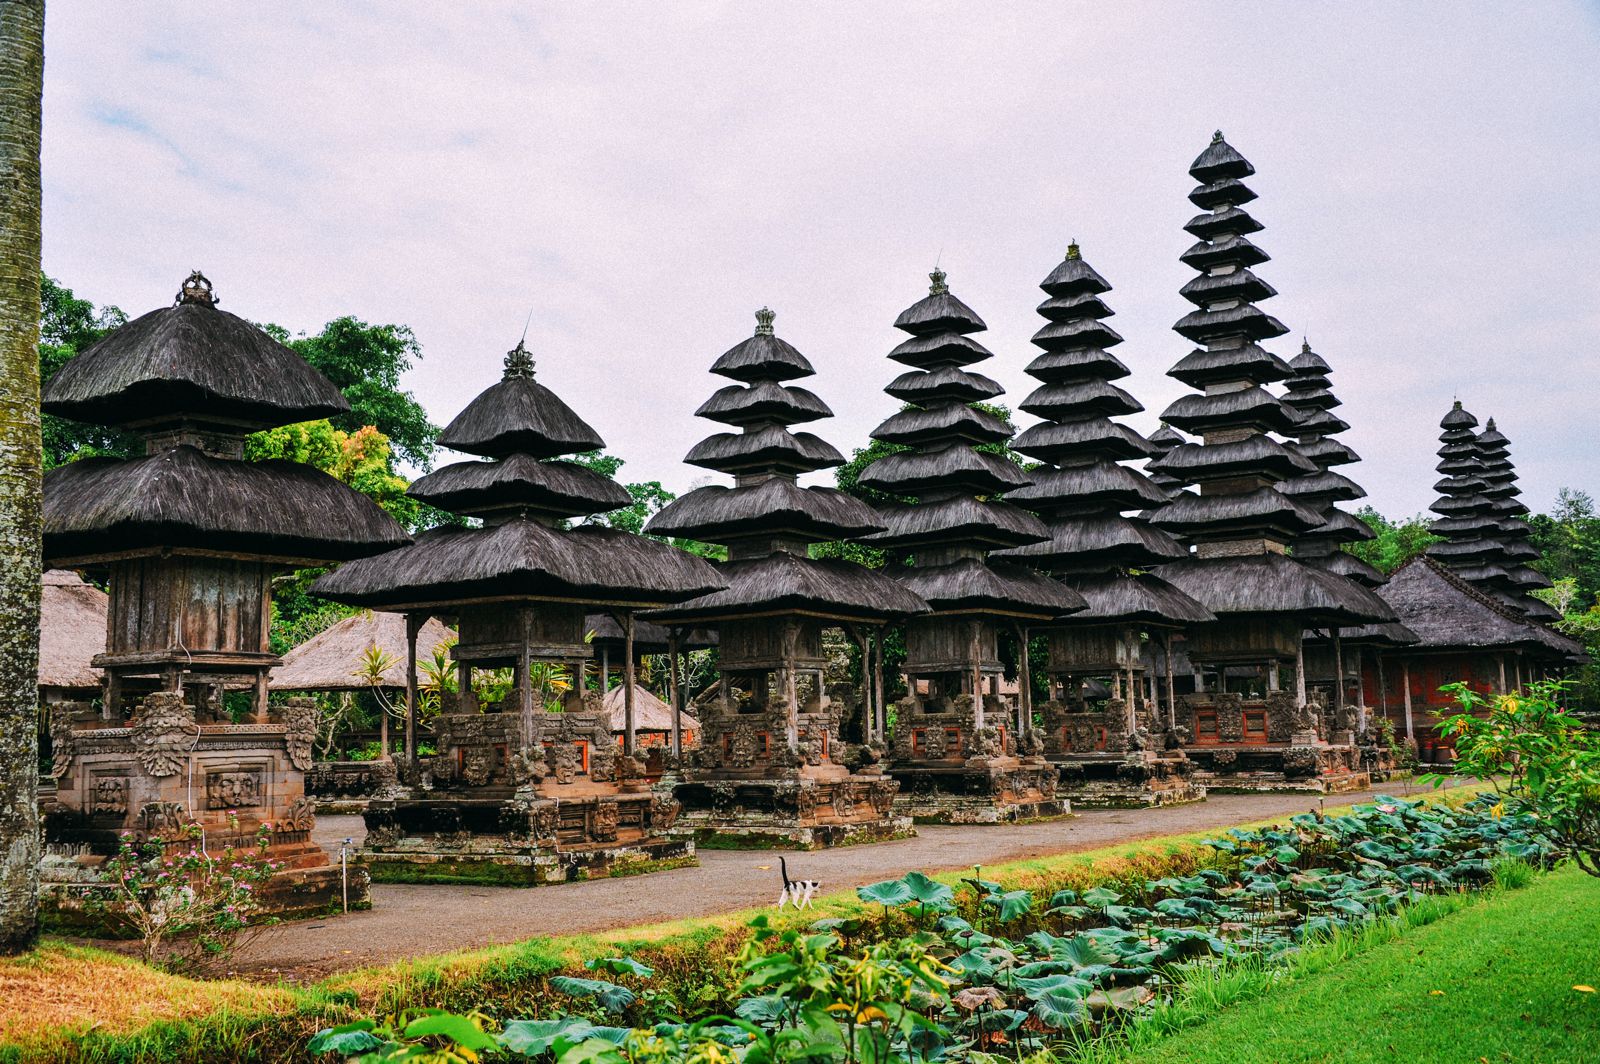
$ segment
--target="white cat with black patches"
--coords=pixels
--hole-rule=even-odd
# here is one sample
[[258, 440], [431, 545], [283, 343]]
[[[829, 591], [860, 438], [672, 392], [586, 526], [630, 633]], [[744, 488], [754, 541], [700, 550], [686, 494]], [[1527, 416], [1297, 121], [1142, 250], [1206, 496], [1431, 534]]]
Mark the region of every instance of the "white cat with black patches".
[[796, 909], [811, 908], [814, 897], [820, 889], [820, 880], [793, 880], [789, 876], [785, 859], [780, 855], [780, 867], [783, 885], [776, 908], [781, 909], [791, 903]]

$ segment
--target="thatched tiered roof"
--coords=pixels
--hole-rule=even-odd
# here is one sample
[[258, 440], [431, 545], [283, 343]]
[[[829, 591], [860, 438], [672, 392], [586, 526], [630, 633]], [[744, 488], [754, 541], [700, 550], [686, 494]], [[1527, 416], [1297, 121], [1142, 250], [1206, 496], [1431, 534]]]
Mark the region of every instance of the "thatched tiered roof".
[[[985, 551], [1044, 541], [1050, 532], [1035, 515], [993, 496], [1031, 481], [1011, 459], [993, 449], [1011, 438], [1010, 425], [972, 404], [999, 395], [995, 382], [965, 369], [993, 355], [970, 335], [987, 329], [981, 318], [949, 290], [943, 270], [932, 271], [929, 294], [901, 313], [894, 325], [911, 336], [890, 352], [889, 358], [913, 368], [894, 380], [886, 391], [908, 404], [873, 430], [873, 439], [906, 449], [876, 459], [859, 474], [860, 486], [917, 502], [887, 502], [879, 511], [888, 529], [864, 542], [917, 551], [921, 563], [901, 578], [936, 610], [988, 610], [1047, 620], [1084, 608], [1083, 598], [1040, 575], [1010, 562], [986, 567], [981, 559]], [[1087, 441], [1055, 438], [1041, 431], [1028, 452], [1041, 457], [1081, 452]], [[1067, 376], [1076, 357], [1064, 342], [1049, 349], [1034, 365], [1056, 359]], [[1114, 393], [1084, 402], [1117, 402]], [[1125, 432], [1142, 449], [1146, 445], [1136, 434]], [[1073, 326], [1058, 329], [1064, 338]]]
[[[1045, 352], [1028, 370], [1042, 385], [1021, 402], [1021, 409], [1046, 419], [1017, 438], [1016, 449], [1045, 463], [1030, 473], [1032, 484], [1008, 492], [1007, 499], [1036, 514], [1048, 525], [1047, 539], [993, 554], [1057, 575], [1088, 602], [1087, 608], [1072, 615], [1071, 624], [1127, 623], [1181, 625], [1216, 619], [1206, 608], [1147, 572], [1129, 573], [1188, 555], [1188, 551], [1168, 534], [1151, 526], [1143, 515], [1128, 517], [1125, 512], [1164, 506], [1168, 494], [1138, 471], [1122, 463], [1136, 435], [1110, 419], [1144, 409], [1114, 381], [1130, 375], [1126, 367], [1106, 349], [1124, 341], [1104, 320], [1114, 314], [1101, 297], [1112, 288], [1082, 257], [1076, 242], [1041, 285], [1048, 298], [1037, 309], [1046, 322], [1033, 339]], [[1137, 458], [1158, 453], [1158, 447], [1145, 442]], [[1059, 445], [1064, 438], [1080, 441], [1073, 447]]]
[[[406, 618], [401, 614], [365, 610], [341, 620], [285, 653], [281, 665], [273, 669], [268, 680], [270, 691], [356, 691], [375, 686], [398, 689], [406, 686], [407, 643], [406, 638]], [[419, 657], [430, 657], [436, 649], [455, 643], [455, 632], [436, 619], [428, 618], [419, 630], [416, 644]], [[374, 648], [388, 661], [376, 685], [360, 675], [365, 660]]]
[[176, 304], [130, 321], [66, 363], [43, 388], [42, 408], [50, 414], [132, 429], [145, 436], [147, 454], [129, 459], [89, 458], [50, 470], [45, 476], [44, 553], [49, 563], [88, 562], [113, 555], [174, 549], [197, 549], [299, 564], [323, 563], [363, 556], [407, 542], [409, 536], [368, 498], [312, 467], [299, 463], [241, 461], [243, 436], [249, 432], [345, 412], [350, 407], [339, 391], [299, 356], [244, 319], [218, 309], [210, 283], [196, 271], [183, 286]]
[[475, 399], [442, 433], [440, 442], [492, 460], [451, 465], [413, 484], [411, 494], [435, 504], [449, 503], [484, 519], [483, 528], [440, 526], [418, 536], [412, 545], [345, 565], [315, 582], [314, 593], [347, 604], [398, 610], [448, 606], [476, 601], [517, 599], [606, 604], [624, 608], [654, 606], [682, 600], [721, 587], [723, 582], [704, 560], [669, 545], [608, 527], [561, 528], [561, 518], [602, 512], [628, 499], [609, 479], [569, 463], [546, 460], [603, 446], [600, 436], [556, 396], [536, 381], [534, 361], [521, 342], [506, 355], [503, 379]]
[[38, 685], [42, 688], [88, 691], [99, 688], [102, 677], [101, 670], [91, 667], [90, 661], [106, 649], [108, 598], [100, 589], [84, 582], [74, 571], [48, 570], [43, 574], [39, 639]]
[[1478, 588], [1440, 561], [1428, 556], [1418, 556], [1395, 571], [1377, 593], [1391, 605], [1400, 622], [1418, 637], [1415, 649], [1425, 651], [1521, 650], [1537, 658], [1566, 662], [1586, 660], [1581, 644], [1526, 618], [1500, 600]]
[[1383, 602], [1353, 582], [1293, 561], [1281, 553], [1289, 542], [1324, 523], [1323, 516], [1274, 489], [1288, 477], [1319, 473], [1318, 466], [1269, 434], [1296, 431], [1301, 416], [1265, 388], [1292, 375], [1290, 367], [1259, 344], [1288, 331], [1279, 321], [1255, 305], [1277, 293], [1251, 269], [1270, 259], [1249, 237], [1264, 227], [1241, 207], [1256, 196], [1242, 181], [1255, 170], [1218, 132], [1188, 171], [1199, 183], [1188, 198], [1203, 211], [1184, 226], [1198, 241], [1180, 258], [1199, 273], [1180, 292], [1198, 308], [1175, 323], [1174, 330], [1200, 345], [1168, 373], [1198, 391], [1169, 405], [1161, 419], [1202, 441], [1178, 445], [1148, 467], [1198, 488], [1198, 493], [1182, 492], [1151, 518], [1153, 525], [1194, 542], [1197, 556], [1161, 566], [1156, 573], [1221, 616], [1274, 614], [1299, 617], [1306, 623], [1356, 624], [1391, 620], [1393, 614]]
[[1529, 508], [1515, 497], [1520, 494], [1514, 466], [1509, 457], [1510, 442], [1490, 418], [1475, 440], [1480, 465], [1479, 475], [1484, 485], [1481, 493], [1493, 503], [1493, 514], [1500, 519], [1499, 551], [1491, 559], [1503, 566], [1506, 574], [1495, 589], [1516, 608], [1531, 617], [1542, 620], [1560, 619], [1555, 610], [1546, 604], [1528, 596], [1529, 591], [1552, 586], [1549, 578], [1528, 564], [1539, 557], [1539, 552], [1531, 541], [1532, 531], [1525, 518]]
[[1294, 450], [1315, 464], [1316, 472], [1293, 477], [1278, 484], [1278, 490], [1323, 516], [1325, 524], [1301, 535], [1295, 542], [1296, 559], [1375, 588], [1385, 580], [1378, 570], [1340, 548], [1346, 543], [1375, 538], [1375, 533], [1362, 522], [1343, 521], [1333, 516], [1339, 504], [1365, 497], [1365, 489], [1333, 468], [1360, 460], [1350, 448], [1333, 438], [1350, 427], [1331, 412], [1342, 402], [1334, 395], [1329, 378], [1332, 368], [1304, 342], [1300, 353], [1289, 363], [1292, 373], [1283, 402], [1299, 415]]
[[883, 574], [852, 563], [812, 560], [806, 553], [809, 544], [853, 538], [883, 530], [884, 524], [869, 505], [832, 487], [800, 487], [797, 474], [843, 463], [843, 457], [814, 435], [793, 433], [789, 426], [833, 416], [826, 404], [811, 391], [788, 383], [814, 374], [809, 362], [793, 346], [775, 337], [773, 311], [760, 309], [755, 334], [720, 356], [711, 371], [741, 383], [720, 389], [696, 411], [698, 416], [740, 429], [739, 434], [720, 433], [701, 443], [689, 456], [717, 454], [698, 463], [735, 475], [734, 486], [704, 486], [662, 508], [647, 524], [646, 532], [726, 544], [731, 560], [718, 569], [729, 585], [722, 590], [656, 613], [654, 619], [665, 623], [720, 622], [758, 614], [795, 613], [846, 621], [876, 621], [926, 611], [927, 605]]

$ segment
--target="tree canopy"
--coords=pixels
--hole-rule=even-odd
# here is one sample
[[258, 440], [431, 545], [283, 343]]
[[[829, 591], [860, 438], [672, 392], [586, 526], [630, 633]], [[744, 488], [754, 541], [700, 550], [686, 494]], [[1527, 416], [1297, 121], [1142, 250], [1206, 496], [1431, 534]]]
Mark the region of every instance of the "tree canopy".
[[1376, 538], [1347, 545], [1345, 549], [1385, 574], [1390, 574], [1441, 539], [1428, 531], [1429, 519], [1420, 514], [1398, 520], [1390, 520], [1370, 506], [1364, 506], [1354, 514], [1376, 532]]

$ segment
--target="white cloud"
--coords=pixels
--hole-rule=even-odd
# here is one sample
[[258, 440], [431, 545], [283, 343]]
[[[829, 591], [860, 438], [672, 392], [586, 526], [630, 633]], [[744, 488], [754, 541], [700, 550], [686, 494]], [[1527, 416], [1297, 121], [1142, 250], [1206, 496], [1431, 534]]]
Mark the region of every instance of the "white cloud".
[[1409, 514], [1429, 503], [1437, 421], [1456, 395], [1511, 436], [1530, 505], [1543, 508], [1562, 484], [1594, 489], [1591, 394], [1600, 366], [1600, 86], [1595, 12], [1581, 4], [1348, 6], [974, 5], [223, 5], [178, 9], [58, 2], [49, 10], [45, 147], [46, 269], [84, 295], [137, 313], [167, 301], [188, 269], [204, 267], [232, 311], [306, 330], [342, 313], [413, 325], [427, 356], [407, 382], [441, 423], [495, 378], [528, 313], [541, 375], [629, 461], [623, 476], [687, 487], [699, 474], [679, 459], [712, 426], [689, 415], [716, 385], [705, 368], [749, 331], [756, 306], [778, 309], [778, 329], [819, 367], [813, 386], [838, 413], [820, 432], [847, 450], [895, 406], [885, 395], [894, 316], [924, 291], [926, 271], [940, 255], [956, 292], [989, 320], [990, 372], [1021, 399], [1040, 281], [1074, 236], [1109, 281], [1144, 431], [1182, 388], [1163, 374], [1188, 348], [1169, 327], [1183, 312], [1187, 165], [1217, 125], [1256, 164], [1273, 312], [1318, 349], [1330, 361], [1362, 464], [1352, 471], [1382, 510]]

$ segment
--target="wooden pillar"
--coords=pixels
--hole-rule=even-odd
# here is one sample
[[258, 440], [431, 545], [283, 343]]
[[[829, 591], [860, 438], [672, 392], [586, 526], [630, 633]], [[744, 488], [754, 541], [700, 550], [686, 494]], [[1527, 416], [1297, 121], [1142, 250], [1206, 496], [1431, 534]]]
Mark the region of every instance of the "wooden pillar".
[[525, 607], [519, 611], [521, 637], [517, 660], [517, 687], [519, 699], [522, 746], [524, 751], [532, 748], [535, 742], [534, 719], [534, 697], [531, 673], [531, 614]]
[[883, 643], [886, 629], [879, 627], [873, 639], [872, 671], [873, 699], [877, 716], [875, 730], [877, 738], [881, 741], [887, 741], [887, 707], [885, 702], [883, 664]]
[[426, 617], [408, 612], [406, 616], [406, 667], [404, 753], [406, 764], [415, 764], [417, 745], [418, 685], [417, 670], [417, 639]]
[[1269, 692], [1278, 692], [1281, 688], [1280, 663], [1276, 658], [1268, 663], [1267, 687]]
[[104, 674], [102, 697], [102, 719], [106, 721], [121, 721], [121, 683], [120, 674], [113, 670], [106, 670]]
[[1206, 690], [1203, 663], [1191, 660], [1192, 672], [1195, 690], [1196, 693], [1205, 693]]
[[1522, 666], [1522, 655], [1519, 650], [1514, 660], [1515, 666], [1515, 673], [1516, 689], [1519, 694], [1521, 693], [1524, 685], [1524, 680]]
[[859, 697], [861, 710], [860, 719], [863, 742], [872, 738], [875, 715], [875, 709], [872, 702], [870, 661], [870, 633], [868, 629], [844, 624], [843, 629], [856, 645], [860, 654], [861, 681]]
[[798, 626], [792, 619], [785, 622], [783, 637], [783, 670], [785, 713], [785, 734], [787, 743], [792, 747], [798, 747], [798, 713], [795, 653], [798, 635]]
[[469, 661], [457, 660], [458, 708], [463, 712], [476, 712], [481, 710], [473, 685], [472, 666]]
[[1375, 657], [1376, 680], [1378, 693], [1379, 708], [1385, 719], [1388, 719], [1387, 693], [1384, 666], [1384, 654], [1380, 651]]
[[610, 673], [609, 658], [609, 643], [603, 643], [601, 651], [600, 692], [603, 699], [609, 688]]
[[984, 728], [985, 709], [981, 678], [981, 652], [980, 645], [981, 621], [971, 621], [971, 636], [970, 641], [971, 661], [973, 672], [973, 697], [974, 729]]
[[1505, 655], [1502, 653], [1497, 655], [1498, 679], [1498, 693], [1502, 695], [1508, 693], [1507, 684], [1507, 679], [1505, 663]]
[[[252, 695], [252, 715], [255, 723], [266, 723], [268, 719], [268, 673], [264, 669], [255, 676]], [[181, 684], [172, 688], [181, 694], [182, 690]]]
[[1363, 663], [1363, 652], [1359, 643], [1355, 648], [1354, 659], [1356, 686], [1356, 708], [1357, 716], [1356, 721], [1358, 734], [1367, 731], [1367, 707], [1365, 697], [1362, 667]]
[[1019, 648], [1018, 661], [1018, 674], [1019, 684], [1017, 729], [1019, 737], [1026, 731], [1031, 730], [1033, 721], [1032, 702], [1031, 667], [1028, 650], [1028, 628], [1018, 623], [1016, 630]]
[[1330, 630], [1334, 662], [1333, 661], [1335, 677], [1333, 709], [1337, 712], [1343, 709], [1345, 702], [1345, 675], [1343, 666], [1342, 643], [1339, 628], [1333, 626]]
[[635, 620], [631, 610], [623, 614], [624, 644], [625, 657], [624, 664], [624, 752], [631, 757], [636, 755], [636, 727], [634, 695], [635, 691]]
[[381, 760], [392, 760], [389, 748], [389, 714], [385, 701], [378, 688], [373, 688], [373, 692], [378, 705], [379, 715]]
[[1306, 674], [1304, 658], [1303, 638], [1297, 643], [1295, 663], [1295, 694], [1297, 707], [1307, 705], [1307, 695]]
[[1169, 727], [1176, 728], [1176, 716], [1175, 685], [1173, 672], [1172, 649], [1172, 635], [1170, 631], [1163, 634], [1163, 654], [1167, 705], [1169, 721]]
[[668, 649], [669, 683], [669, 696], [672, 712], [672, 753], [676, 758], [682, 755], [682, 704], [678, 671], [679, 657], [678, 653], [679, 637], [676, 628], [669, 632]]
[[1402, 659], [1403, 710], [1405, 735], [1408, 741], [1415, 741], [1411, 687], [1409, 675], [1409, 661]]

